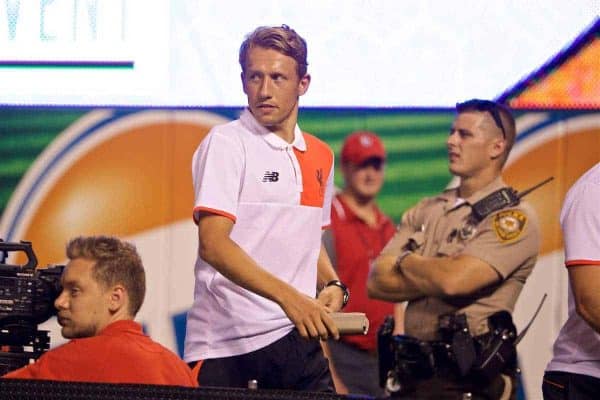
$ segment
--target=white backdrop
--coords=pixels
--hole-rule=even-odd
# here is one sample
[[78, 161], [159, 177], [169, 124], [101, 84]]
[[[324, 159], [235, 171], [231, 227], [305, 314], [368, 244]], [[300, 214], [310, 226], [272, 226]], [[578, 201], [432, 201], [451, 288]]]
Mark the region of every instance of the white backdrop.
[[246, 104], [239, 83], [238, 48], [245, 35], [259, 25], [288, 24], [306, 38], [309, 48], [309, 70], [313, 76], [312, 87], [303, 99], [303, 105], [326, 106], [453, 106], [456, 101], [472, 97], [496, 97], [555, 55], [591, 23], [600, 10], [600, 0], [549, 0], [486, 2], [475, 0], [444, 1], [350, 0], [254, 0], [69, 0], [35, 1], [4, 0], [0, 4], [0, 61], [94, 61], [130, 61], [134, 68], [112, 68], [0, 66], [0, 103], [218, 106]]

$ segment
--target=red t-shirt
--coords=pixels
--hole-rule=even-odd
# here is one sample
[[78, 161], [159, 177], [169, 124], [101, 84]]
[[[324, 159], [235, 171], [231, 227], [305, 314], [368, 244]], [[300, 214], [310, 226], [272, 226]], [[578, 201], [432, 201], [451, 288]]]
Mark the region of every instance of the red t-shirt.
[[87, 382], [152, 384], [193, 387], [199, 386], [188, 365], [175, 354], [150, 338], [143, 333], [141, 325], [131, 320], [122, 320], [110, 324], [97, 335], [89, 338], [75, 339], [45, 353], [34, 363], [3, 375], [4, 378], [38, 379]]
[[371, 227], [355, 215], [352, 211], [344, 202], [340, 195], [336, 195], [332, 205], [331, 220], [331, 229], [334, 240], [336, 259], [336, 268], [339, 278], [350, 290], [350, 299], [343, 312], [365, 312], [370, 324], [368, 335], [345, 335], [340, 339], [362, 349], [372, 351], [376, 350], [376, 337], [377, 331], [387, 315], [393, 314], [393, 303], [370, 299], [367, 294], [366, 282], [367, 282], [370, 264], [379, 254], [383, 248], [395, 233], [395, 226], [391, 219], [377, 209], [377, 227]]

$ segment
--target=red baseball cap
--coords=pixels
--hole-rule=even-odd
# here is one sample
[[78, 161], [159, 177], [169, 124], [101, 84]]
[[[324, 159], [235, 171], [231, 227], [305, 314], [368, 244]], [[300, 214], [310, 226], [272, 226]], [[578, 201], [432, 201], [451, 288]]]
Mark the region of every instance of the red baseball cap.
[[374, 132], [366, 131], [355, 131], [346, 137], [341, 152], [341, 157], [342, 163], [351, 162], [355, 164], [360, 164], [370, 158], [379, 158], [385, 160], [386, 158], [386, 153], [382, 141]]

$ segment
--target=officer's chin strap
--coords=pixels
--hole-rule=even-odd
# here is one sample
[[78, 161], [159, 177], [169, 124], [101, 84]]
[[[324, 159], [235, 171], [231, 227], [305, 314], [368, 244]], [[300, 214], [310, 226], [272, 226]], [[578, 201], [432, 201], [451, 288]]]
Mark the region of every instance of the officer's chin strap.
[[514, 344], [515, 346], [521, 341], [536, 318], [538, 314], [542, 307], [547, 295], [545, 292], [534, 314], [529, 322], [524, 328], [521, 332], [516, 338]]

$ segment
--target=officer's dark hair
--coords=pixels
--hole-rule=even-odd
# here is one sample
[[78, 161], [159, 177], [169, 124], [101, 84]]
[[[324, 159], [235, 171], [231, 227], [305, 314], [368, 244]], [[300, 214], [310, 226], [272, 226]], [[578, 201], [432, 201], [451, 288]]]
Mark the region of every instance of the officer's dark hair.
[[458, 103], [456, 105], [456, 110], [458, 114], [469, 111], [488, 112], [492, 118], [496, 126], [506, 142], [506, 146], [502, 161], [502, 165], [504, 165], [513, 146], [516, 136], [516, 125], [515, 120], [510, 109], [507, 105], [493, 101], [478, 99], [472, 99], [467, 101]]

